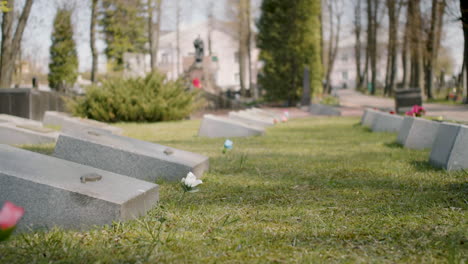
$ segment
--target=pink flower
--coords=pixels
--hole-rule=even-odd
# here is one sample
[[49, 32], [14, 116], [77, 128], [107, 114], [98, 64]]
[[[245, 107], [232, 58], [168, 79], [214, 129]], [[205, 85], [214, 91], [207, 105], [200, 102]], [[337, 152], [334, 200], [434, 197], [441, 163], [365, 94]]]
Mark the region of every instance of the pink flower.
[[412, 111], [407, 111], [405, 114], [408, 116], [414, 116], [414, 112]]
[[8, 201], [6, 201], [2, 209], [0, 211], [0, 230], [6, 230], [15, 227], [17, 223], [21, 218], [24, 214], [24, 209], [21, 207], [19, 207], [12, 203]]
[[282, 122], [287, 122], [288, 120], [289, 119], [285, 116], [282, 117]]

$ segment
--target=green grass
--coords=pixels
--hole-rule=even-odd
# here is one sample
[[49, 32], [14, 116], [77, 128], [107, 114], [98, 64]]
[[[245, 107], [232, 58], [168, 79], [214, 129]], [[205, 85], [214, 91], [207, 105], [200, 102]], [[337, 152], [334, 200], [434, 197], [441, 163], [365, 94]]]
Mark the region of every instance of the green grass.
[[[12, 240], [0, 245], [0, 263], [324, 263], [336, 262], [345, 263], [466, 263], [468, 256], [468, 174], [464, 172], [447, 172], [432, 168], [427, 162], [429, 152], [404, 149], [394, 143], [396, 134], [374, 133], [357, 125], [358, 118], [309, 118], [295, 120], [269, 129], [264, 137], [234, 138], [234, 150], [222, 155], [223, 139], [208, 139], [196, 137], [199, 121], [188, 121], [153, 124], [121, 124], [127, 135], [207, 155], [211, 158], [211, 169], [204, 177], [200, 192], [183, 195], [179, 183], [160, 183], [160, 203], [145, 217], [132, 221], [94, 228], [86, 232], [66, 231], [58, 229], [15, 236]], [[34, 149], [44, 152], [44, 148]]]

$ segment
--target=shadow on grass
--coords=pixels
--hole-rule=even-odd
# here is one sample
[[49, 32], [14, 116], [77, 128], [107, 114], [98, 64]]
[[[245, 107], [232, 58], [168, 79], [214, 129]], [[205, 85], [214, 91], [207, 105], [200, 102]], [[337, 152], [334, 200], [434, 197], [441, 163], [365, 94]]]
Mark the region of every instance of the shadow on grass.
[[389, 143], [388, 143], [383, 144], [387, 147], [397, 149], [403, 149], [404, 147], [402, 145], [397, 142], [391, 142]]
[[409, 162], [412, 167], [416, 170], [420, 172], [444, 172], [444, 170], [440, 168], [437, 168], [431, 165], [432, 164], [428, 161], [420, 161], [414, 160]]

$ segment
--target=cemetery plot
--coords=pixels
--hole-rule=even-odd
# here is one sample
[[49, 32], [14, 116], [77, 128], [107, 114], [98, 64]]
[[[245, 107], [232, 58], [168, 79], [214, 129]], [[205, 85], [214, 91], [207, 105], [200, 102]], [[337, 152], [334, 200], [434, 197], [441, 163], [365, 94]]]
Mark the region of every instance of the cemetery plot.
[[157, 144], [122, 136], [82, 129], [64, 134], [59, 136], [53, 156], [63, 159], [124, 175], [143, 180], [154, 182], [162, 179], [172, 181], [176, 181], [186, 176], [188, 172], [193, 172], [197, 177], [201, 177], [204, 172], [209, 168], [209, 161], [208, 157], [193, 153]]
[[129, 220], [143, 215], [157, 203], [159, 198], [158, 185], [90, 167], [48, 156], [27, 151], [4, 145], [0, 145], [0, 204], [10, 201], [25, 208], [25, 214], [19, 225], [19, 230], [50, 228], [57, 226], [68, 229], [85, 229], [97, 225], [112, 224], [113, 221]]
[[43, 121], [44, 125], [55, 126], [61, 127], [63, 132], [73, 131], [79, 129], [87, 128], [91, 128], [97, 131], [100, 131], [104, 133], [110, 133], [119, 135], [122, 134], [122, 130], [120, 128], [108, 125], [108, 124], [88, 119], [72, 117], [64, 113], [51, 111], [47, 111], [44, 116]]
[[246, 123], [227, 118], [210, 115], [204, 115], [198, 134], [199, 136], [204, 137], [214, 138], [221, 137], [221, 138], [228, 137], [244, 137], [249, 136], [264, 135], [264, 128], [247, 124]]
[[468, 126], [449, 123], [442, 123], [439, 128], [431, 153], [429, 162], [436, 167], [443, 168], [447, 170], [453, 170], [468, 169]]
[[435, 140], [440, 123], [420, 118], [409, 117], [405, 117], [399, 133], [398, 135], [397, 142], [407, 148], [414, 149], [431, 149], [434, 141]]

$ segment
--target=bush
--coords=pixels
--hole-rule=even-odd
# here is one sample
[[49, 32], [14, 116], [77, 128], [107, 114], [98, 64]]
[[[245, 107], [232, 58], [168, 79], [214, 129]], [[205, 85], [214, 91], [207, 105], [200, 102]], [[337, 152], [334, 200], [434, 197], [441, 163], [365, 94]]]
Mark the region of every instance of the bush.
[[188, 91], [182, 79], [174, 81], [168, 81], [165, 76], [159, 73], [152, 73], [143, 78], [115, 78], [107, 80], [100, 86], [90, 86], [84, 97], [77, 97], [68, 101], [68, 105], [69, 109], [74, 115], [93, 119], [106, 122], [132, 121], [135, 122], [148, 122], [178, 120], [185, 118], [199, 105], [198, 94], [196, 91]]

